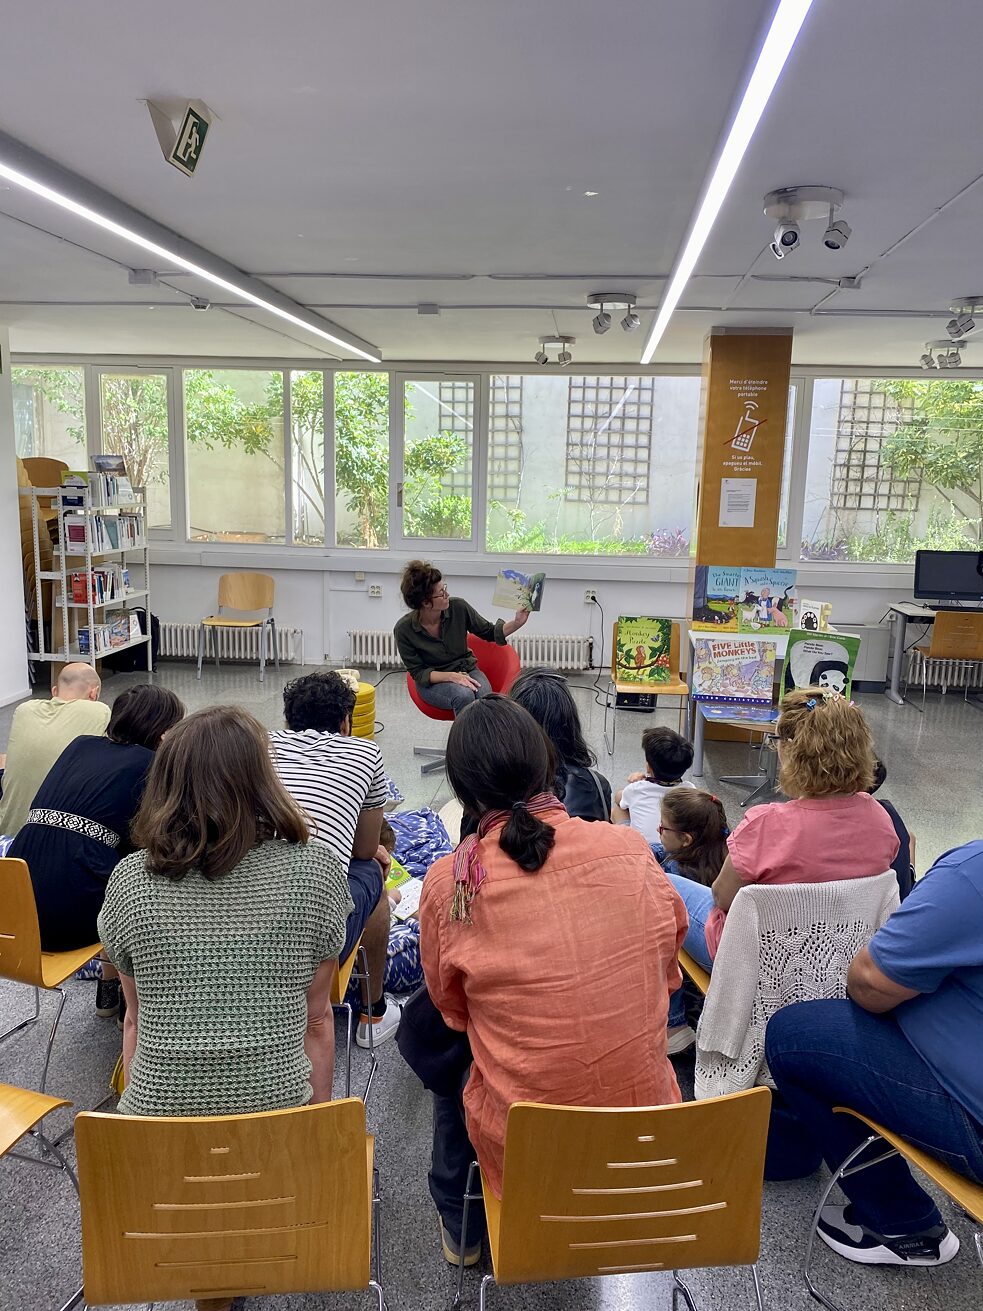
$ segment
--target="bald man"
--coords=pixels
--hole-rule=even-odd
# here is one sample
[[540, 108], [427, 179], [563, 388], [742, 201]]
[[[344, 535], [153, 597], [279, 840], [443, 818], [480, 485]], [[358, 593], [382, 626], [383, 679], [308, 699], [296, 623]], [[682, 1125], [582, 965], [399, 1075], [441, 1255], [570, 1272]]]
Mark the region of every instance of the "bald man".
[[110, 708], [99, 701], [102, 682], [93, 666], [83, 663], [69, 663], [62, 670], [50, 700], [32, 699], [19, 705], [13, 716], [2, 780], [3, 794], [0, 800], [0, 834], [14, 836], [25, 823], [33, 799], [48, 772], [66, 747], [80, 735], [102, 736], [110, 719]]

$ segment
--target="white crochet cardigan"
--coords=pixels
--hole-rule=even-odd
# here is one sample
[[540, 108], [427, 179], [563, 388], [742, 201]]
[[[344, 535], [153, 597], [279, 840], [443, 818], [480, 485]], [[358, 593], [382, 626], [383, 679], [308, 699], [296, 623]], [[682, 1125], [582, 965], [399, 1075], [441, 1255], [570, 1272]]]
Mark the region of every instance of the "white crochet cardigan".
[[881, 875], [835, 882], [746, 886], [739, 891], [727, 915], [697, 1035], [695, 1094], [697, 1100], [734, 1092], [771, 1082], [764, 1059], [764, 1040], [767, 1021], [778, 1009], [798, 1001], [846, 997], [846, 973], [854, 957], [899, 904], [897, 879], [893, 869]]

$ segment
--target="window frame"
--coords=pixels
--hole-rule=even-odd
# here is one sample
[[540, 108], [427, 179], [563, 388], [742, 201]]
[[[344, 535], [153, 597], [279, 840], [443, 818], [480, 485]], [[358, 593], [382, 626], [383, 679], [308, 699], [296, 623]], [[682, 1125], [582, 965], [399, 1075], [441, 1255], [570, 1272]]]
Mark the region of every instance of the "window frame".
[[[386, 361], [381, 365], [350, 361], [326, 362], [323, 357], [251, 357], [108, 355], [85, 353], [11, 352], [10, 366], [68, 366], [84, 371], [86, 458], [99, 451], [100, 403], [96, 372], [139, 369], [170, 373], [171, 530], [152, 530], [153, 562], [165, 564], [198, 563], [230, 566], [339, 571], [399, 569], [406, 555], [402, 541], [377, 550], [334, 546], [335, 519], [333, 379], [336, 372], [383, 372], [390, 376], [391, 419], [395, 375], [412, 378], [478, 376], [480, 385], [477, 403], [473, 503], [473, 546], [451, 539], [407, 539], [414, 550], [440, 549], [449, 566], [492, 577], [501, 566], [502, 554], [486, 552], [488, 399], [492, 374], [540, 376], [542, 368], [522, 362], [427, 362], [416, 368], [412, 362]], [[184, 438], [183, 388], [176, 374], [187, 368], [323, 371], [325, 406], [325, 545], [321, 548], [288, 544], [194, 543], [187, 541], [188, 514]], [[925, 379], [919, 367], [796, 364], [789, 377], [797, 389], [793, 435], [787, 540], [797, 553], [802, 521], [814, 382], [820, 379], [896, 377]], [[583, 578], [588, 560], [592, 579], [676, 582], [686, 580], [689, 559], [663, 560], [638, 556], [531, 555], [522, 557], [530, 567], [547, 568], [555, 577]], [[813, 562], [797, 560], [788, 545], [779, 554], [816, 586], [909, 586], [912, 566], [844, 561]], [[644, 366], [628, 363], [609, 365], [584, 363], [577, 371], [602, 376], [701, 376], [700, 364]], [[983, 382], [983, 368], [961, 367], [959, 378]], [[390, 482], [391, 517], [395, 486]], [[292, 529], [292, 512], [286, 526]]]

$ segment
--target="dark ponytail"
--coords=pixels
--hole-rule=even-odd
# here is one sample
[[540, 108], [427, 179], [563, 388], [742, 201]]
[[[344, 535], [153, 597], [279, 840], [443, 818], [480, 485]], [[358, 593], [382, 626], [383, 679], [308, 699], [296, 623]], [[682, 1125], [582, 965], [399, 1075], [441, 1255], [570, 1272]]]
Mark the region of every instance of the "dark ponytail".
[[447, 741], [446, 770], [452, 788], [468, 814], [479, 820], [489, 811], [511, 811], [499, 838], [500, 848], [526, 872], [535, 872], [543, 866], [555, 840], [555, 831], [524, 804], [543, 793], [552, 792], [556, 764], [554, 748], [541, 728], [527, 711], [504, 696], [494, 694], [474, 702], [456, 717]]

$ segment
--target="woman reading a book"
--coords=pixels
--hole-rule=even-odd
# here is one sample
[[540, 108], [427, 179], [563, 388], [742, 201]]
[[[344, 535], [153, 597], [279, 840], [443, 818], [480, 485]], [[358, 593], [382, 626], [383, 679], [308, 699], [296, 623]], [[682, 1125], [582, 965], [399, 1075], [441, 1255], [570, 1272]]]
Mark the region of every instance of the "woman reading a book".
[[[460, 713], [448, 736], [446, 764], [451, 787], [479, 829], [428, 870], [420, 902], [421, 951], [428, 992], [449, 1028], [468, 1034], [473, 1061], [462, 1082], [463, 1096], [436, 1096], [430, 1190], [440, 1212], [445, 1256], [455, 1262], [463, 1242], [465, 1263], [475, 1262], [481, 1213], [462, 1235], [462, 1197], [474, 1147], [489, 1187], [500, 1196], [506, 1119], [510, 1104], [523, 1100], [578, 1106], [643, 1106], [678, 1102], [680, 1095], [665, 1046], [669, 995], [681, 986], [676, 954], [686, 928], [685, 912], [641, 834], [629, 828], [571, 818], [553, 792], [556, 761], [552, 744], [530, 714], [509, 698], [491, 694]], [[611, 1009], [609, 988], [612, 977], [632, 1005]]]
[[415, 683], [421, 698], [434, 707], [458, 713], [477, 699], [488, 695], [492, 689], [467, 644], [468, 634], [505, 646], [507, 638], [525, 624], [529, 616], [529, 610], [518, 609], [511, 621], [488, 621], [461, 598], [451, 597], [440, 570], [427, 561], [412, 560], [405, 567], [401, 581], [401, 594], [411, 613], [398, 620], [394, 630], [399, 655]]

